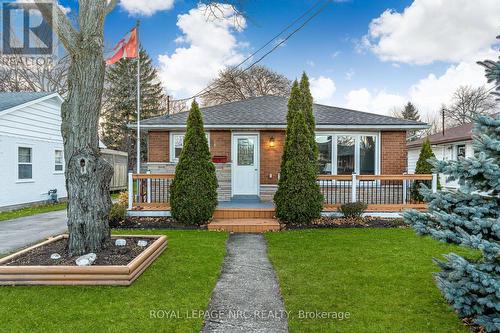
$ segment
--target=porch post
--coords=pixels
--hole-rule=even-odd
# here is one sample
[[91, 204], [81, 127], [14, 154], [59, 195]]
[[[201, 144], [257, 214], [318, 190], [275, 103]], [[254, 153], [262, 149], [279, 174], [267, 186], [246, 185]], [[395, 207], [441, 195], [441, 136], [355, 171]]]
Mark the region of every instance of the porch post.
[[[148, 177], [147, 180], [147, 203], [151, 203], [151, 178]], [[148, 169], [147, 174], [151, 174], [151, 171], [149, 170]]]
[[357, 180], [356, 173], [353, 173], [352, 176], [352, 187], [351, 198], [351, 202], [356, 202], [357, 200]]
[[133, 205], [133, 175], [130, 171], [128, 174], [128, 209], [131, 210]]
[[432, 193], [436, 193], [437, 192], [438, 174], [433, 173], [432, 176]]
[[402, 185], [402, 189], [403, 195], [402, 202], [405, 206], [407, 202], [407, 178], [406, 180], [403, 176]]

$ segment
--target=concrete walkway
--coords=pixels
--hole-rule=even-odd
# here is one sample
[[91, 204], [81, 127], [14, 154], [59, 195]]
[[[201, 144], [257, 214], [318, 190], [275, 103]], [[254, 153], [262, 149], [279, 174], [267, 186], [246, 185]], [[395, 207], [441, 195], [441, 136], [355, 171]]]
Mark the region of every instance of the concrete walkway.
[[267, 247], [263, 234], [231, 234], [227, 243], [227, 251], [220, 278], [213, 292], [203, 329], [202, 332], [288, 332], [287, 316], [281, 296], [279, 287], [274, 270], [267, 256]]
[[67, 231], [67, 219], [66, 210], [60, 210], [62, 211], [57, 211], [45, 213], [3, 221], [0, 221], [0, 255], [9, 253], [32, 244], [47, 237], [63, 233]]

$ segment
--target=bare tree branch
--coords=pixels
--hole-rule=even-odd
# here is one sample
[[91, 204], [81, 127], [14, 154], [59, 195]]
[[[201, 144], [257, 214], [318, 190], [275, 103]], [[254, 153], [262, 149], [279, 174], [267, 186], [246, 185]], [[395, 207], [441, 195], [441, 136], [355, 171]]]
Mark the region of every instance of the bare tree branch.
[[117, 3], [117, 0], [107, 0], [109, 1], [106, 7], [106, 14], [110, 13], [115, 7]]
[[465, 124], [473, 121], [475, 116], [479, 114], [484, 114], [496, 112], [496, 103], [492, 95], [490, 95], [485, 87], [480, 87], [476, 88], [469, 86], [460, 86], [455, 92], [450, 106], [445, 108], [445, 114], [447, 122], [447, 127], [457, 126]]
[[45, 20], [52, 23], [52, 27], [58, 38], [63, 44], [67, 51], [73, 55], [76, 51], [76, 45], [77, 33], [70, 21], [66, 16], [59, 6], [56, 0], [34, 0], [34, 3], [38, 9], [41, 13]]

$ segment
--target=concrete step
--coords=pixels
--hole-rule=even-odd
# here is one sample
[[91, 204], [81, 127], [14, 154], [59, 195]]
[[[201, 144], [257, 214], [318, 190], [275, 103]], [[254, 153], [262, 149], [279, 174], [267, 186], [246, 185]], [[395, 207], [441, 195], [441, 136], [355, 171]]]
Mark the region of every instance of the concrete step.
[[280, 231], [280, 226], [277, 220], [272, 218], [239, 218], [237, 219], [215, 219], [211, 221], [208, 225], [208, 230], [217, 231], [222, 231], [244, 233], [261, 233], [271, 231]]

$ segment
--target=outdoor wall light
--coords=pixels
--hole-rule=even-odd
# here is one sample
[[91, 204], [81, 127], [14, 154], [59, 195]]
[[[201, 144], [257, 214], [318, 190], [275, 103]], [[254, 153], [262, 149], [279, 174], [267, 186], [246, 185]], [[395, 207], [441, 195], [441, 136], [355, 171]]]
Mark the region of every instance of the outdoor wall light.
[[269, 142], [269, 147], [272, 148], [275, 146], [275, 139], [274, 137], [270, 137]]

